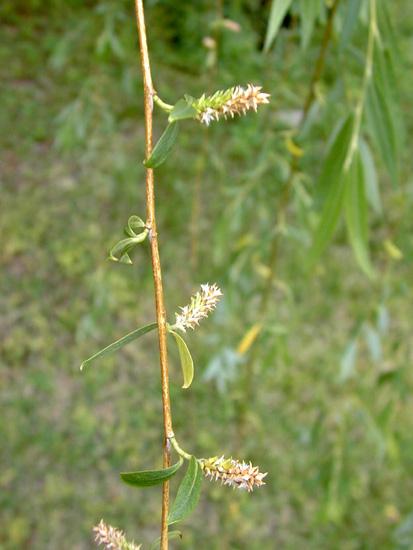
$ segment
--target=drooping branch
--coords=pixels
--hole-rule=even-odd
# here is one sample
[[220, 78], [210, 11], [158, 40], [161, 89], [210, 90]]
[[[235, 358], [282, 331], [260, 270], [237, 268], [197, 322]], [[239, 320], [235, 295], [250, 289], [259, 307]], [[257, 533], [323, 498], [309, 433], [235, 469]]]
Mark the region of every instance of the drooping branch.
[[[262, 319], [261, 327], [264, 324], [270, 303], [270, 297], [274, 282], [277, 278], [280, 247], [283, 233], [282, 228], [285, 224], [286, 214], [290, 201], [294, 178], [299, 167], [298, 156], [291, 156], [289, 176], [281, 195], [277, 209], [277, 228], [272, 239], [268, 261], [269, 273], [264, 287], [261, 292], [259, 309]], [[323, 74], [327, 52], [332, 37], [334, 20], [340, 0], [334, 0], [330, 9], [319, 51], [309, 85], [308, 92], [304, 101], [299, 128], [302, 128], [307, 119], [310, 110], [316, 97], [315, 93], [316, 87]], [[245, 368], [243, 380], [243, 399], [239, 406], [238, 431], [238, 437], [241, 441], [244, 435], [246, 408], [246, 404], [251, 402], [253, 391], [253, 386], [252, 382], [257, 354], [256, 346], [251, 352]]]

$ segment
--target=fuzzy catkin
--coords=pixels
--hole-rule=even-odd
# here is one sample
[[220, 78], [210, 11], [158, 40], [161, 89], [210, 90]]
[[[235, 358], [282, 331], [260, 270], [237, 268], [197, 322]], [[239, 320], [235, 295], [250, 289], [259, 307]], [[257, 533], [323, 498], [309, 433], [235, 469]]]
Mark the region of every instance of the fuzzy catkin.
[[139, 550], [141, 547], [141, 545], [137, 546], [133, 543], [127, 541], [125, 537], [123, 532], [115, 528], [110, 525], [105, 524], [102, 519], [99, 524], [93, 528], [95, 535], [95, 542], [99, 545], [103, 545], [106, 550]]
[[210, 285], [208, 283], [201, 285], [201, 290], [192, 296], [190, 304], [184, 307], [181, 307], [181, 313], [176, 313], [176, 321], [174, 327], [184, 332], [189, 328], [193, 330], [197, 327], [202, 319], [207, 317], [210, 312], [214, 310], [222, 294], [222, 292], [216, 284]]
[[246, 87], [236, 86], [227, 90], [219, 91], [211, 96], [203, 96], [192, 103], [193, 107], [198, 111], [198, 119], [208, 126], [211, 121], [217, 121], [222, 117], [226, 119], [229, 115], [232, 119], [236, 115], [246, 114], [248, 110], [252, 109], [256, 112], [259, 105], [269, 103], [270, 94], [262, 92], [262, 87], [249, 84]]
[[243, 462], [230, 458], [226, 459], [223, 457], [213, 457], [206, 459], [201, 459], [200, 464], [205, 476], [211, 480], [219, 481], [223, 484], [234, 488], [245, 489], [250, 493], [255, 487], [259, 487], [266, 484], [263, 480], [268, 474], [260, 472], [258, 467], [254, 466], [250, 463]]

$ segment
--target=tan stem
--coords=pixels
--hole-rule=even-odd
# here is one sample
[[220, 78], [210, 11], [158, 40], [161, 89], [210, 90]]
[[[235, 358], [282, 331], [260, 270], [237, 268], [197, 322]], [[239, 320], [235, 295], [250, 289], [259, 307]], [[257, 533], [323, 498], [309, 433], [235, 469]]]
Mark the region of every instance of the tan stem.
[[[147, 226], [150, 231], [150, 239], [153, 277], [154, 283], [156, 314], [158, 326], [162, 396], [164, 432], [163, 451], [163, 465], [167, 468], [170, 464], [170, 448], [169, 439], [173, 437], [169, 389], [169, 382], [167, 348], [167, 332], [160, 258], [158, 246], [158, 238], [155, 209], [154, 176], [153, 169], [146, 169], [146, 190]], [[145, 155], [148, 159], [152, 153], [153, 131], [153, 101], [154, 91], [152, 81], [146, 34], [143, 0], [135, 0], [136, 17], [139, 39], [141, 68], [143, 76], [145, 124]], [[164, 482], [163, 487], [161, 531], [161, 550], [168, 550], [168, 530], [167, 519], [169, 507], [169, 482]]]

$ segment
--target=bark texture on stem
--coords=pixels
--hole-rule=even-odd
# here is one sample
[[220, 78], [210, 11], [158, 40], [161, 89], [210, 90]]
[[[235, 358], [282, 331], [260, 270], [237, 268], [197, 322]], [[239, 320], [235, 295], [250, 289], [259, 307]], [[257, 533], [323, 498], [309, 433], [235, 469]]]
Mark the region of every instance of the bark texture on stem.
[[[150, 230], [150, 236], [152, 267], [154, 283], [156, 314], [158, 326], [162, 396], [164, 431], [163, 454], [163, 465], [167, 468], [170, 464], [170, 447], [169, 440], [173, 435], [170, 403], [167, 346], [167, 333], [160, 258], [158, 244], [158, 238], [155, 209], [154, 176], [153, 169], [146, 169], [146, 176], [146, 222]], [[143, 0], [135, 0], [135, 8], [139, 39], [141, 68], [143, 77], [145, 124], [145, 155], [148, 159], [152, 153], [153, 133], [153, 101], [154, 91], [152, 81], [146, 33]], [[168, 550], [168, 530], [167, 519], [169, 507], [169, 482], [164, 482], [163, 487], [161, 531], [161, 550]]]

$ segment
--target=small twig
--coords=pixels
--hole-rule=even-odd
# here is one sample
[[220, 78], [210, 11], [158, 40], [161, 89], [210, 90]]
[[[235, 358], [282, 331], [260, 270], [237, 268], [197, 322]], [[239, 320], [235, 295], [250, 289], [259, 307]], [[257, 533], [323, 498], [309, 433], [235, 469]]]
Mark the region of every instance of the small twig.
[[155, 103], [156, 104], [163, 110], [166, 112], [170, 112], [172, 111], [174, 106], [163, 101], [156, 93], [157, 92], [153, 92], [153, 99]]
[[322, 75], [325, 63], [325, 57], [332, 34], [334, 17], [338, 7], [340, 0], [335, 0], [329, 12], [328, 18], [323, 36], [319, 53], [311, 80], [308, 94], [304, 104], [302, 116], [300, 125], [302, 126], [306, 119], [310, 108], [315, 98], [316, 86]]
[[178, 443], [175, 437], [171, 437], [170, 440], [171, 443], [177, 453], [181, 456], [187, 460], [190, 460], [192, 455], [191, 455], [183, 450]]
[[[146, 195], [147, 217], [146, 225], [151, 228], [151, 235], [150, 244], [155, 295], [156, 315], [158, 326], [162, 394], [164, 432], [163, 455], [163, 467], [170, 467], [170, 448], [169, 441], [173, 436], [169, 389], [169, 380], [167, 350], [167, 331], [160, 258], [158, 246], [158, 236], [156, 222], [154, 184], [154, 174], [152, 169], [146, 169]], [[140, 56], [143, 77], [145, 122], [145, 157], [149, 158], [152, 152], [153, 128], [153, 105], [154, 91], [152, 81], [146, 34], [143, 0], [135, 0], [136, 18], [139, 36]], [[161, 550], [168, 550], [168, 530], [167, 519], [169, 508], [169, 482], [164, 482], [163, 487], [161, 532]]]

